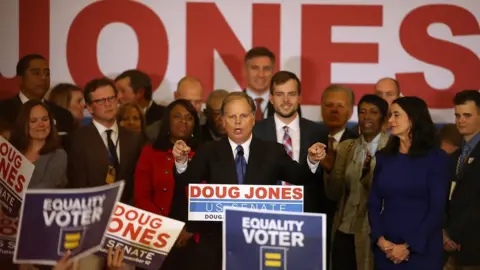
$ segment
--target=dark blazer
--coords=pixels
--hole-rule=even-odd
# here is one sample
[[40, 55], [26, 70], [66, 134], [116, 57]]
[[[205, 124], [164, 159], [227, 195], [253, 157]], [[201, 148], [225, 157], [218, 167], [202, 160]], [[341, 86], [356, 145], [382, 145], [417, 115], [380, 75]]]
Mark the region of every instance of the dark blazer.
[[[480, 246], [480, 166], [480, 144], [477, 144], [464, 165], [462, 170], [459, 174], [452, 177], [456, 183], [456, 185], [448, 205], [446, 232], [453, 241], [461, 245], [460, 251], [454, 252], [453, 255], [457, 263], [463, 266], [480, 266], [480, 258], [478, 250]], [[455, 152], [452, 156], [452, 172], [456, 171], [457, 162], [462, 150], [460, 149]]]
[[[299, 121], [300, 129], [300, 145], [299, 162], [301, 163], [306, 162], [308, 152], [308, 148], [315, 143], [320, 141], [320, 137], [322, 133], [320, 125], [314, 122], [304, 118], [300, 117]], [[277, 137], [274, 116], [269, 117], [256, 123], [253, 130], [254, 137], [267, 141], [272, 141], [277, 142]]]
[[[98, 131], [92, 122], [86, 126], [79, 128], [73, 135], [68, 153], [68, 172], [69, 186], [72, 188], [77, 188], [94, 187], [106, 185], [106, 177], [109, 165], [108, 151]], [[116, 173], [116, 181], [125, 180], [125, 186], [121, 201], [125, 203], [131, 203], [133, 192], [133, 180], [135, 168], [142, 148], [142, 140], [140, 135], [119, 126], [118, 128], [119, 134], [120, 162], [118, 171]]]
[[[69, 134], [74, 131], [74, 119], [72, 115], [69, 111], [50, 102], [46, 100], [44, 102], [47, 106], [52, 114], [56, 122], [56, 127], [58, 132], [65, 132]], [[21, 98], [17, 95], [12, 98], [0, 101], [0, 117], [12, 124], [15, 122], [18, 115], [23, 104], [20, 99]]]
[[145, 118], [146, 124], [147, 126], [157, 121], [161, 120], [161, 119], [163, 116], [165, 109], [165, 107], [157, 104], [158, 103], [153, 102], [151, 106], [148, 109], [145, 114]]
[[[303, 163], [307, 162], [308, 148], [316, 142], [321, 142], [325, 144], [325, 141], [321, 141], [322, 134], [325, 133], [322, 129], [320, 125], [312, 121], [300, 117], [300, 145], [299, 162]], [[256, 137], [263, 140], [277, 142], [277, 134], [274, 117], [272, 116], [264, 120], [257, 122], [254, 127], [253, 132]], [[324, 206], [325, 202], [319, 202], [320, 199], [315, 192], [311, 192], [312, 189], [316, 189], [319, 184], [311, 182], [306, 186], [304, 188], [304, 208], [305, 212], [313, 212], [316, 208], [317, 203]], [[320, 166], [315, 175], [318, 175], [317, 179], [321, 179], [323, 172]], [[326, 197], [322, 198], [326, 200]]]
[[[284, 149], [283, 145], [273, 142], [264, 141], [254, 137], [251, 142], [246, 174], [244, 183], [247, 185], [276, 185], [279, 180], [285, 180], [294, 184], [303, 184], [312, 178], [307, 164], [300, 165], [289, 157]], [[204, 181], [210, 184], [238, 184], [237, 180], [236, 169], [232, 149], [228, 139], [225, 138], [218, 141], [212, 141], [205, 144], [198, 148], [195, 155], [188, 164], [187, 170], [181, 174], [178, 174], [175, 167], [173, 168], [175, 175], [176, 183], [185, 185], [189, 183], [200, 183]], [[197, 256], [204, 258], [203, 259], [199, 269], [217, 270], [221, 269], [222, 257], [222, 231], [221, 222], [189, 222], [187, 225], [187, 231], [200, 233], [200, 241], [198, 250], [201, 254]]]

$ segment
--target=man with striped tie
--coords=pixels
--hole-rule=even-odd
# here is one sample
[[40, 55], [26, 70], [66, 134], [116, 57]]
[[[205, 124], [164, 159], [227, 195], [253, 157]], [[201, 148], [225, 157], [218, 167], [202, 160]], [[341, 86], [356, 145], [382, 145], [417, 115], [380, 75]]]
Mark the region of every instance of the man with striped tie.
[[[316, 143], [321, 136], [321, 126], [314, 122], [301, 117], [297, 111], [300, 106], [301, 96], [301, 83], [298, 77], [294, 73], [287, 71], [279, 71], [272, 77], [270, 85], [270, 95], [269, 99], [274, 110], [274, 114], [266, 119], [255, 124], [253, 131], [255, 137], [268, 141], [274, 141], [283, 144], [288, 155], [294, 160], [298, 162], [306, 162], [306, 158], [308, 149], [312, 144]], [[284, 185], [289, 179], [284, 179]]]

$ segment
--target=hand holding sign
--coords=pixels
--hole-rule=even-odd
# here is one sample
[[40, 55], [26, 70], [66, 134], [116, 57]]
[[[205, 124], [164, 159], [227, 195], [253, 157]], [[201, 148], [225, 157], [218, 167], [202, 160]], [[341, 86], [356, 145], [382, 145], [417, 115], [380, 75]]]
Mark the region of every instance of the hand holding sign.
[[72, 270], [74, 265], [73, 261], [71, 260], [69, 260], [69, 258], [71, 254], [68, 250], [67, 252], [58, 262], [53, 269], [54, 270]]
[[185, 163], [187, 160], [189, 152], [190, 154], [191, 149], [192, 148], [188, 147], [186, 143], [182, 140], [177, 140], [174, 145], [173, 148], [172, 153], [177, 163]]
[[117, 247], [114, 252], [112, 247], [111, 249], [111, 246], [108, 250], [107, 257], [107, 269], [112, 270], [122, 269], [123, 268], [125, 264], [123, 263], [124, 255], [124, 249]]
[[327, 147], [323, 144], [319, 142], [318, 142], [314, 144], [308, 149], [308, 158], [311, 163], [315, 164], [321, 161], [325, 158], [326, 154], [325, 148]]

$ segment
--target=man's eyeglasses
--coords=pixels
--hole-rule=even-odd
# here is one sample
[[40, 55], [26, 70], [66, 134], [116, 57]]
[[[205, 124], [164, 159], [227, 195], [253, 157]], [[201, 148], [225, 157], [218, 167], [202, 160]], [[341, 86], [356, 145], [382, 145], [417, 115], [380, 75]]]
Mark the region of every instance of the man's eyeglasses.
[[110, 103], [114, 102], [114, 100], [115, 102], [117, 97], [115, 96], [111, 96], [109, 97], [96, 99], [91, 101], [93, 102], [91, 103], [94, 103], [98, 105], [103, 105], [108, 101]]

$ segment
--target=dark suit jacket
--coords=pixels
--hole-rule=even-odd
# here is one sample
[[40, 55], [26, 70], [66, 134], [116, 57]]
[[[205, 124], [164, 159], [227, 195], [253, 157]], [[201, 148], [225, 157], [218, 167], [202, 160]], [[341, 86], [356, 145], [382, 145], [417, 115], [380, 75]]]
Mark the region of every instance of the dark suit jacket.
[[[68, 172], [69, 186], [72, 188], [80, 188], [101, 186], [106, 184], [106, 177], [109, 165], [108, 151], [98, 131], [92, 122], [86, 126], [79, 128], [73, 135], [68, 154]], [[116, 181], [125, 180], [125, 187], [122, 196], [122, 202], [127, 203], [131, 203], [133, 192], [133, 178], [136, 165], [142, 146], [142, 140], [140, 135], [119, 126], [118, 128], [119, 134], [120, 162], [118, 170], [116, 173]]]
[[[326, 143], [320, 140], [323, 133], [320, 125], [312, 121], [300, 117], [300, 144], [299, 163], [307, 163], [308, 148], [316, 142]], [[253, 130], [254, 136], [263, 140], [277, 142], [277, 137], [274, 117], [272, 116], [256, 123]], [[320, 198], [318, 198], [317, 194], [309, 191], [313, 188], [316, 188], [318, 184], [311, 182], [304, 187], [304, 208], [305, 212], [311, 212], [315, 210], [316, 204], [324, 205], [325, 202], [319, 202]], [[317, 179], [321, 179], [323, 173], [320, 166], [315, 175], [318, 175]]]
[[[463, 266], [480, 266], [480, 258], [478, 250], [480, 246], [480, 153], [480, 144], [477, 145], [467, 160], [458, 176], [453, 176], [456, 186], [452, 194], [448, 207], [446, 232], [452, 240], [461, 245], [461, 249], [453, 254], [457, 263]], [[457, 162], [462, 150], [461, 149], [452, 154], [452, 172], [456, 171]]]
[[147, 126], [152, 124], [153, 123], [162, 119], [165, 109], [165, 107], [157, 104], [154, 102], [153, 102], [149, 109], [146, 111], [145, 118], [146, 124]]
[[[49, 109], [53, 116], [56, 122], [56, 127], [58, 132], [65, 132], [69, 134], [74, 131], [74, 119], [72, 115], [69, 111], [50, 102], [45, 100], [44, 104], [45, 103]], [[20, 99], [21, 98], [17, 95], [12, 98], [0, 101], [0, 117], [12, 124], [15, 122], [18, 115], [23, 104]]]
[[[247, 185], [276, 185], [279, 180], [287, 180], [293, 184], [304, 184], [305, 181], [312, 179], [311, 174], [306, 164], [301, 165], [294, 161], [289, 157], [284, 149], [283, 145], [273, 142], [264, 141], [253, 137], [250, 146], [250, 150], [247, 165], [247, 169], [244, 182]], [[213, 141], [206, 143], [197, 149], [195, 156], [189, 161], [187, 170], [181, 174], [178, 174], [175, 167], [173, 168], [175, 175], [176, 184], [200, 183], [203, 181], [210, 184], [238, 184], [237, 180], [236, 169], [232, 149], [228, 139], [225, 138], [218, 141]], [[222, 261], [221, 250], [222, 245], [221, 238], [221, 222], [189, 222], [187, 225], [187, 230], [200, 233], [200, 242], [208, 252], [213, 253], [214, 258], [211, 259], [213, 266], [210, 264], [203, 269], [216, 270]], [[207, 259], [204, 263], [207, 265]]]

